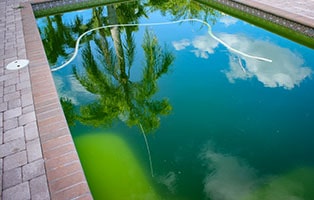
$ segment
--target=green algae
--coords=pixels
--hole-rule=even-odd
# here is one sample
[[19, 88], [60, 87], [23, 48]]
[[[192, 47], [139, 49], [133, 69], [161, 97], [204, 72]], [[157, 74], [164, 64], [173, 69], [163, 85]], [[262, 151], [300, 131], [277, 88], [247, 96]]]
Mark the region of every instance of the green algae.
[[98, 134], [88, 134], [74, 138], [76, 146], [84, 171], [94, 199], [108, 199], [112, 200], [131, 199], [158, 199], [156, 194], [149, 181], [147, 176], [144, 172], [135, 156], [124, 140], [120, 136], [113, 134], [108, 134], [106, 133], [102, 134], [96, 133]]

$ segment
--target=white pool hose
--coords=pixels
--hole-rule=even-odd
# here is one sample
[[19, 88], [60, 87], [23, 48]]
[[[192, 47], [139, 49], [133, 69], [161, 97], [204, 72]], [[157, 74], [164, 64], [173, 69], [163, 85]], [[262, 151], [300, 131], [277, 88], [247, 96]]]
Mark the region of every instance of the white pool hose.
[[194, 21], [199, 22], [205, 24], [208, 28], [208, 34], [214, 39], [223, 45], [229, 50], [241, 55], [245, 57], [251, 58], [262, 61], [268, 62], [272, 62], [272, 60], [266, 58], [250, 55], [246, 53], [240, 51], [230, 46], [222, 40], [217, 37], [213, 34], [211, 29], [211, 25], [206, 22], [202, 20], [196, 19], [182, 19], [180, 20], [173, 21], [167, 22], [147, 23], [137, 24], [119, 24], [109, 25], [97, 27], [87, 31], [80, 35], [76, 42], [75, 48], [72, 57], [59, 67], [52, 68], [51, 71], [56, 71], [62, 69], [74, 60], [78, 53], [79, 45], [82, 38], [89, 33], [98, 30], [106, 28], [117, 27], [138, 26], [152, 26], [165, 25]]

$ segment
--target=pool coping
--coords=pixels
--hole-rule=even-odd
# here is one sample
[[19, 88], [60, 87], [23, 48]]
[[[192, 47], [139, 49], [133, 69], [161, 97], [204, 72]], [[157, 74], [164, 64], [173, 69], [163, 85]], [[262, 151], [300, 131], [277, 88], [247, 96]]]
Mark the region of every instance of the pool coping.
[[[30, 61], [29, 68], [30, 77], [36, 117], [44, 160], [50, 194], [51, 199], [93, 199], [87, 182], [70, 132], [63, 112], [45, 53], [35, 19], [33, 9], [31, 4], [41, 2], [52, 2], [49, 0], [37, 0], [29, 2], [21, 3], [21, 10], [25, 44], [27, 57]], [[231, 0], [225, 0], [223, 1], [234, 2]]]
[[[287, 20], [286, 22], [288, 23], [284, 24], [284, 23], [281, 25], [285, 25], [285, 26], [290, 23], [293, 22], [292, 25], [298, 24], [307, 27], [314, 29], [314, 20], [309, 19], [309, 18], [296, 13], [288, 12], [281, 8], [276, 7], [268, 5], [269, 4], [259, 2], [255, 0], [254, 1], [250, 0], [229, 0], [237, 3], [261, 10], [262, 10], [267, 13], [274, 15], [272, 16], [277, 16], [282, 18], [282, 19]], [[314, 36], [314, 32], [309, 33], [312, 37]], [[265, 18], [268, 19], [272, 21], [273, 21], [273, 19]]]
[[[289, 39], [314, 49], [314, 21], [311, 21], [309, 18], [296, 14], [274, 7], [255, 1], [245, 0], [195, 0], [201, 3], [206, 4], [212, 7], [244, 20], [275, 33], [276, 34], [281, 35]], [[254, 21], [250, 19], [254, 17]]]
[[21, 11], [24, 35], [25, 45], [27, 58], [30, 60], [29, 69], [35, 113], [37, 121], [39, 135], [43, 156], [45, 163], [45, 167], [51, 199], [93, 199], [87, 182], [69, 129], [61, 106], [57, 92], [47, 59], [45, 53], [31, 4], [35, 1], [31, 2], [21, 3]]

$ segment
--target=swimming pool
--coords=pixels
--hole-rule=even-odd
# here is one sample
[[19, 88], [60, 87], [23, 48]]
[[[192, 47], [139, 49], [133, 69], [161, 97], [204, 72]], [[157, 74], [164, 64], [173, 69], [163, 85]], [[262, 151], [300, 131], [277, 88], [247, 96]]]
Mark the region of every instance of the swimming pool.
[[[148, 199], [274, 199], [282, 198], [312, 199], [314, 195], [311, 187], [314, 183], [313, 133], [314, 127], [313, 82], [311, 78], [313, 71], [313, 50], [193, 1], [190, 5], [148, 4], [141, 2], [127, 2], [40, 18], [37, 21], [59, 94], [86, 176], [95, 199], [119, 199], [123, 198]], [[73, 53], [78, 43], [77, 55]], [[73, 56], [73, 61], [67, 63]]]

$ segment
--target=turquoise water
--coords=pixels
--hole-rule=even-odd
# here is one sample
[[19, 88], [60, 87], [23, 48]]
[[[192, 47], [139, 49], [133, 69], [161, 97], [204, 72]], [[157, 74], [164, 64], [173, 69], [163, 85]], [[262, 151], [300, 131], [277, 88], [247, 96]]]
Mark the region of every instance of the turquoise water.
[[[106, 167], [109, 158], [101, 157], [105, 152], [92, 152], [102, 148], [80, 148], [92, 144], [91, 139], [86, 139], [86, 145], [82, 138], [90, 136], [95, 139], [95, 145], [102, 145], [94, 135], [113, 133], [127, 144], [136, 160], [132, 166], [139, 166], [142, 171], [141, 179], [147, 191], [147, 183], [153, 192], [154, 196], [143, 196], [143, 199], [201, 199], [224, 200], [261, 199], [314, 199], [313, 187], [314, 183], [314, 92], [314, 83], [312, 79], [314, 63], [314, 50], [308, 48], [240, 20], [193, 2], [188, 6], [149, 3], [129, 2], [46, 17], [37, 19], [48, 59], [53, 70], [73, 56], [75, 42], [81, 34], [95, 27], [118, 23], [123, 24], [140, 24], [119, 29], [107, 28], [94, 31], [82, 38], [77, 56], [71, 63], [53, 74], [60, 98], [67, 99], [67, 107], [63, 104], [72, 135], [78, 146], [78, 152], [82, 157], [88, 152], [94, 159], [81, 159], [88, 180], [93, 194], [98, 197], [102, 187], [107, 188], [110, 183], [110, 179], [96, 181], [93, 169], [108, 171], [115, 167]], [[202, 19], [210, 25], [213, 34], [229, 46], [243, 53], [272, 60], [268, 62], [244, 56], [231, 50], [208, 34], [208, 28], [203, 22], [191, 21], [162, 25], [153, 24], [189, 18]], [[112, 172], [112, 182], [117, 176], [123, 182], [129, 182], [128, 176], [122, 177], [117, 170]], [[152, 170], [142, 133], [146, 134], [150, 149]], [[112, 38], [117, 38], [122, 44], [114, 43]], [[124, 154], [117, 149], [115, 154]], [[144, 192], [136, 189], [134, 193]], [[125, 163], [125, 170], [129, 169]]]

